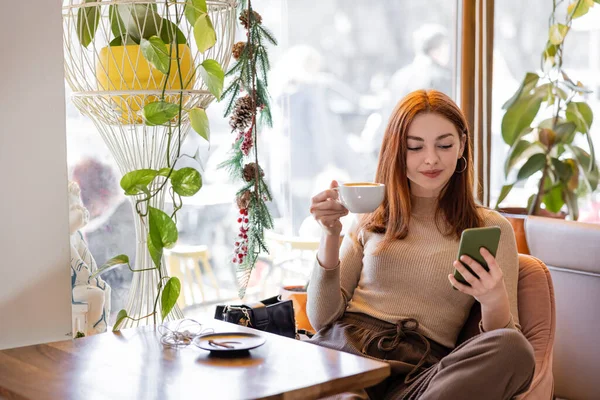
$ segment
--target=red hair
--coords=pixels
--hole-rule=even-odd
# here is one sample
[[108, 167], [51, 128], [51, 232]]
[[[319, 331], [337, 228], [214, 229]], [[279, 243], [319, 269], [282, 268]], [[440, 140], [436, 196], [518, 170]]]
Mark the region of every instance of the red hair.
[[[385, 234], [383, 244], [407, 237], [411, 212], [411, 199], [410, 184], [406, 170], [407, 137], [410, 126], [418, 114], [433, 113], [441, 116], [453, 123], [459, 135], [463, 134], [467, 137], [462, 156], [468, 161], [463, 173], [455, 172], [439, 195], [436, 216], [441, 213], [445, 218], [448, 229], [446, 235], [454, 234], [459, 238], [464, 229], [482, 226], [483, 222], [473, 195], [473, 173], [472, 152], [467, 121], [461, 110], [447, 95], [435, 90], [418, 90], [407, 95], [396, 106], [387, 125], [381, 147], [375, 181], [387, 185], [383, 202], [376, 211], [363, 217], [359, 224], [359, 233], [362, 228], [366, 231]], [[460, 159], [457, 163], [457, 170], [461, 170], [465, 164]]]

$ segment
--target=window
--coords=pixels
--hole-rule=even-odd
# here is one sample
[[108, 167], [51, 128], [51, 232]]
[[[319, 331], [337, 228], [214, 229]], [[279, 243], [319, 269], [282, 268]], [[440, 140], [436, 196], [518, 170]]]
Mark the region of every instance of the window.
[[[262, 131], [259, 145], [260, 159], [274, 197], [271, 207], [277, 233], [286, 237], [301, 237], [318, 240], [320, 230], [308, 212], [310, 200], [314, 194], [327, 188], [331, 180], [373, 180], [380, 142], [392, 108], [403, 95], [418, 88], [436, 88], [454, 97], [457, 3], [441, 0], [415, 1], [303, 1], [257, 0], [252, 4], [281, 43], [270, 51], [272, 70], [269, 77], [274, 127]], [[203, 303], [212, 311], [215, 303], [229, 301], [237, 297], [235, 267], [231, 262], [233, 242], [238, 230], [235, 195], [240, 183], [231, 183], [225, 171], [216, 166], [225, 159], [233, 139], [227, 120], [223, 118], [224, 104], [213, 102], [207, 111], [211, 127], [211, 148], [196, 135], [190, 134], [183, 150], [193, 154], [198, 144], [204, 159], [203, 187], [196, 196], [184, 199], [184, 207], [179, 214], [180, 244], [207, 246], [216, 283], [205, 273], [200, 279], [190, 273], [190, 280], [203, 279], [204, 291], [193, 284], [186, 304]], [[121, 195], [115, 195], [109, 208], [103, 208], [101, 219], [89, 223], [84, 231], [98, 264], [121, 252], [134, 255], [133, 227], [129, 230], [131, 208]], [[91, 157], [103, 163], [113, 175], [106, 180], [118, 186], [120, 176], [108, 151], [91, 122], [68, 105], [68, 147], [70, 168], [74, 169], [84, 159]], [[304, 262], [289, 268], [274, 267], [278, 247], [273, 243], [271, 256], [266, 255], [258, 262], [250, 282], [247, 300], [277, 294], [281, 284], [305, 283], [314, 259], [314, 253], [303, 253]], [[113, 289], [112, 314], [125, 306], [129, 275], [124, 268], [113, 277], [105, 277]], [[88, 205], [97, 202], [104, 206], [101, 194], [94, 194]], [[120, 212], [118, 227], [111, 216], [118, 208]], [[238, 40], [244, 40], [243, 32], [238, 32]], [[93, 235], [100, 228], [103, 235]], [[193, 306], [185, 312], [194, 313]], [[107, 188], [98, 188], [105, 193]]]
[[[540, 0], [525, 2], [515, 0], [495, 1], [494, 63], [493, 68], [492, 111], [492, 135], [491, 206], [495, 204], [504, 181], [503, 165], [508, 147], [503, 141], [500, 128], [503, 115], [502, 104], [510, 98], [517, 89], [527, 71], [540, 71], [540, 58], [548, 37], [548, 19], [544, 16], [549, 16], [552, 10], [551, 2]], [[593, 7], [587, 15], [573, 21], [572, 28], [565, 42], [564, 67], [572, 78], [582, 81], [586, 86], [594, 91], [585, 98], [596, 116], [600, 115], [599, 78], [597, 72], [600, 66], [600, 7]], [[541, 176], [541, 171], [514, 188], [502, 204], [506, 206], [524, 206], [529, 196], [537, 190], [536, 185]], [[580, 220], [598, 220], [598, 195], [594, 194], [579, 198]], [[591, 128], [596, 148], [600, 145], [600, 127], [596, 122]], [[531, 19], [531, 15], [541, 16]], [[584, 142], [583, 147], [588, 148]]]

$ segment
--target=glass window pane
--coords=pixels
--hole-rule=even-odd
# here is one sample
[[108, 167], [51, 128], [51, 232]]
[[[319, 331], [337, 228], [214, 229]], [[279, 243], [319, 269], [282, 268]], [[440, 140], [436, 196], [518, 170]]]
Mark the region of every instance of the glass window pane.
[[[501, 107], [514, 94], [527, 72], [541, 72], [541, 56], [547, 42], [549, 25], [548, 19], [552, 10], [552, 3], [544, 0], [525, 2], [514, 0], [508, 0], [495, 3], [495, 12], [492, 119], [491, 206], [495, 205], [505, 179], [504, 174], [504, 162], [509, 146], [504, 143], [501, 132], [501, 124], [504, 111]], [[600, 104], [598, 90], [600, 83], [597, 72], [600, 66], [600, 7], [593, 7], [588, 14], [573, 21], [571, 30], [568, 34], [564, 46], [563, 67], [572, 79], [580, 81], [595, 92], [574, 100], [578, 101], [586, 101], [597, 116], [600, 111]], [[528, 181], [518, 183], [501, 205], [524, 207], [529, 197], [537, 191], [537, 184], [541, 176], [541, 172], [533, 175]], [[580, 220], [600, 222], [599, 196], [587, 194], [580, 197]], [[596, 148], [600, 142], [598, 138], [600, 129], [597, 124], [593, 124], [591, 129]], [[565, 4], [559, 10], [558, 18], [564, 21]], [[582, 147], [588, 149], [584, 138], [576, 138], [576, 143], [582, 143]], [[534, 14], [540, 18], [529, 18]]]
[[[443, 0], [411, 1], [407, 0], [345, 1], [304, 1], [254, 0], [253, 7], [262, 15], [264, 24], [279, 40], [280, 46], [269, 49], [272, 68], [269, 79], [274, 127], [261, 131], [258, 152], [274, 198], [270, 206], [275, 222], [275, 236], [268, 237], [271, 254], [261, 256], [250, 281], [247, 301], [277, 294], [282, 284], [305, 283], [314, 261], [315, 251], [292, 249], [290, 242], [299, 237], [317, 242], [321, 231], [308, 212], [311, 196], [329, 187], [330, 179], [362, 181], [373, 180], [379, 147], [388, 118], [397, 101], [411, 90], [435, 87], [454, 98], [457, 2]], [[202, 266], [200, 276], [191, 271], [182, 290], [187, 305], [202, 304], [210, 315], [215, 303], [232, 302], [237, 296], [235, 266], [232, 262], [233, 246], [239, 227], [235, 195], [242, 183], [230, 181], [226, 171], [216, 167], [226, 159], [235, 136], [223, 115], [225, 104], [213, 102], [207, 111], [211, 127], [211, 147], [197, 135], [189, 134], [182, 151], [193, 155], [198, 145], [204, 162], [203, 187], [196, 196], [186, 198], [178, 219], [179, 245], [206, 246], [208, 258], [192, 267]], [[69, 163], [71, 170], [91, 158], [103, 165], [98, 169], [111, 171], [87, 202], [88, 207], [98, 207], [100, 219], [93, 218], [85, 229], [85, 235], [99, 264], [115, 254], [126, 253], [133, 258], [135, 236], [129, 203], [120, 195], [112, 195], [113, 185], [121, 192], [118, 186], [120, 176], [108, 151], [92, 123], [69, 104], [68, 119]], [[113, 314], [124, 306], [130, 278], [123, 267], [118, 278], [105, 277], [113, 289]], [[238, 30], [236, 41], [245, 40], [245, 32]], [[189, 315], [200, 309], [191, 307], [185, 312]], [[124, 215], [112, 217], [122, 206]], [[122, 293], [122, 302], [115, 299], [116, 293]], [[210, 265], [210, 272], [204, 264], [207, 260]]]

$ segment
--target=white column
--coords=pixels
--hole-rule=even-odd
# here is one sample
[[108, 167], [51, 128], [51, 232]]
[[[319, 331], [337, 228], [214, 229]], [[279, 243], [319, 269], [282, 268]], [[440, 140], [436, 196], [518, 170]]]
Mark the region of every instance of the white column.
[[59, 0], [2, 1], [0, 16], [0, 91], [0, 349], [67, 339], [71, 330], [71, 290], [69, 264], [67, 178], [61, 4]]

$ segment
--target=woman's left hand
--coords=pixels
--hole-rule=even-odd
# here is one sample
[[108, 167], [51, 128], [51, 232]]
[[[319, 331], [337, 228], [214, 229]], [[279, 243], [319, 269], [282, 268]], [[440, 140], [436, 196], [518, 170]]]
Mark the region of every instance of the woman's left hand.
[[495, 304], [500, 304], [508, 299], [508, 296], [504, 282], [503, 273], [492, 254], [486, 249], [482, 247], [480, 253], [486, 261], [489, 268], [489, 272], [484, 269], [478, 262], [465, 255], [461, 256], [461, 260], [479, 277], [479, 279], [466, 269], [460, 261], [454, 261], [454, 266], [471, 286], [470, 287], [456, 280], [452, 274], [448, 275], [449, 280], [455, 288], [464, 293], [472, 296], [483, 305], [493, 308]]

